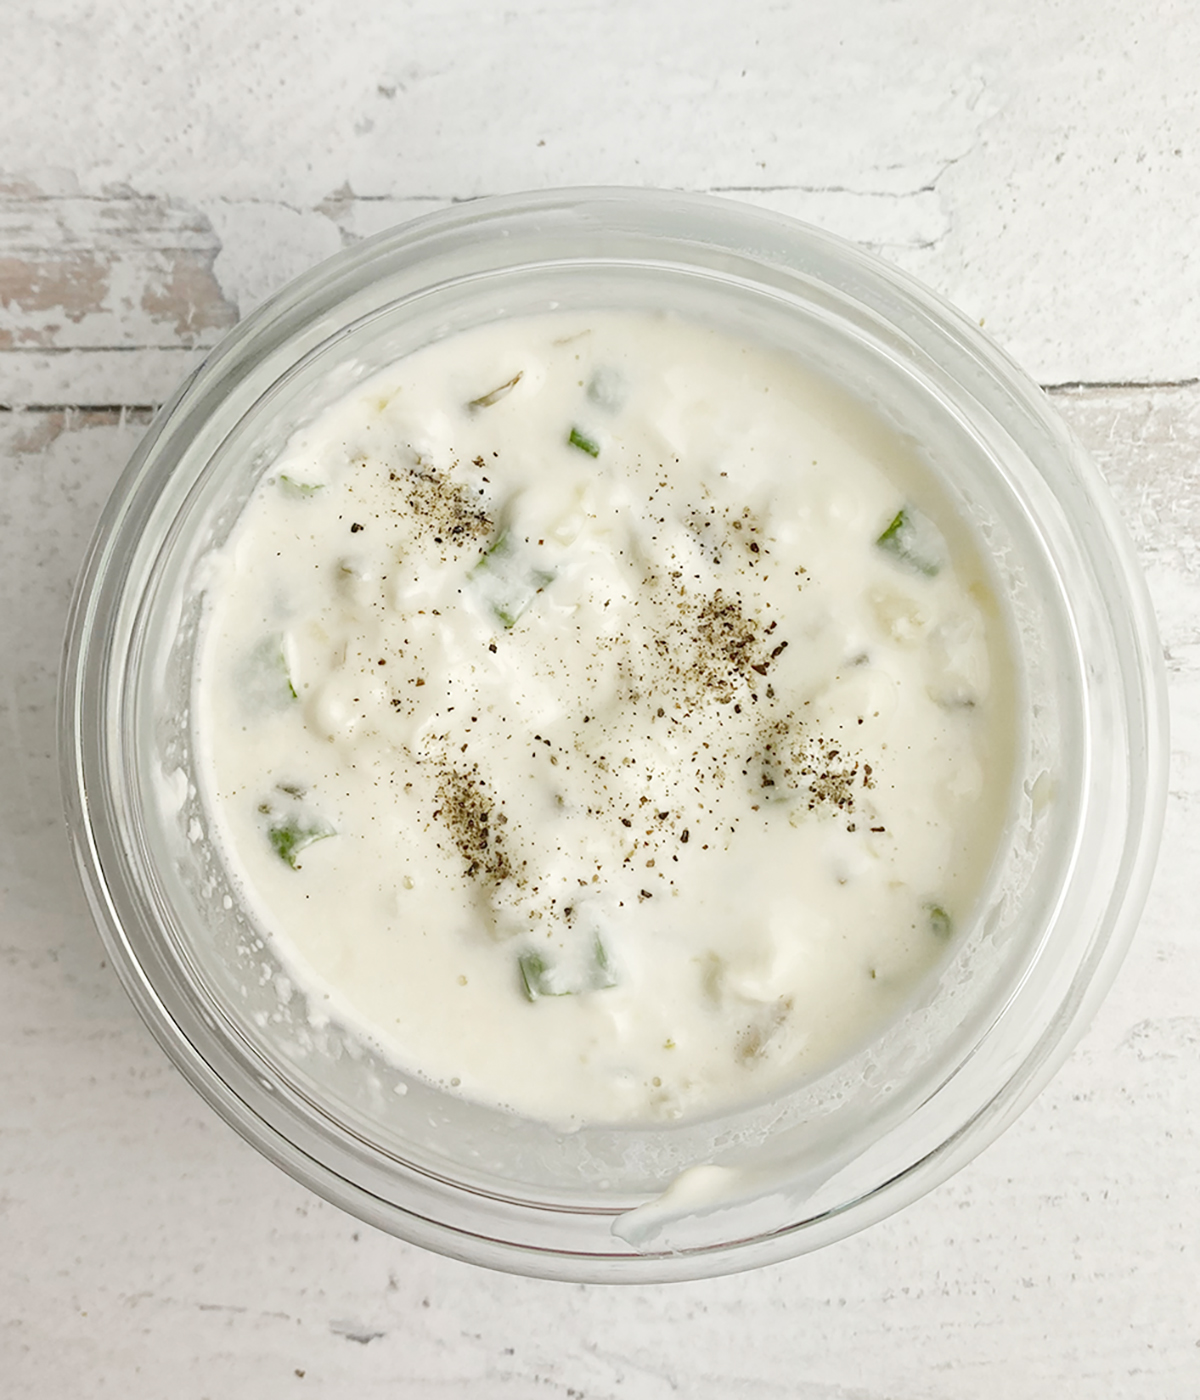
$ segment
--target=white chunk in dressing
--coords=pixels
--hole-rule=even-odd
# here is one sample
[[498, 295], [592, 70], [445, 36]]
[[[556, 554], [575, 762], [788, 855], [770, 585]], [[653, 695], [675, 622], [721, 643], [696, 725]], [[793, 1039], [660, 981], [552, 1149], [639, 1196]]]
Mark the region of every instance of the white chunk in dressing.
[[412, 1071], [465, 1096], [558, 1123], [669, 1119], [763, 1098], [836, 1061], [879, 1031], [941, 957], [978, 900], [1006, 814], [1012, 765], [1015, 685], [1003, 618], [971, 540], [905, 441], [861, 404], [783, 355], [667, 316], [566, 313], [487, 326], [437, 343], [388, 368], [298, 433], [261, 482], [213, 569], [197, 683], [198, 736], [215, 839], [294, 980]]

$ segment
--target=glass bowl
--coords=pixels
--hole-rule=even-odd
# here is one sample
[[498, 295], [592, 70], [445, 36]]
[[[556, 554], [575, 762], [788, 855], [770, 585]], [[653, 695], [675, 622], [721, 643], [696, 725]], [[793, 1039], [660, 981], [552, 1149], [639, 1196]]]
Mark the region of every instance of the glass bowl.
[[[703, 1277], [781, 1260], [849, 1235], [915, 1199], [965, 1163], [1009, 1124], [1060, 1064], [1113, 978], [1143, 904], [1161, 829], [1166, 773], [1165, 687], [1154, 619], [1129, 545], [1100, 479], [1035, 386], [965, 319], [906, 276], [846, 243], [793, 221], [716, 199], [633, 189], [537, 193], [460, 205], [350, 248], [291, 284], [230, 333], [157, 416], [108, 503], [80, 578], [69, 625], [59, 716], [66, 815], [85, 889], [115, 967], [147, 1025], [190, 1082], [253, 1146], [323, 1197], [394, 1235], [468, 1261], [554, 1279], [640, 1282]], [[225, 540], [252, 488], [294, 429], [386, 363], [441, 336], [488, 321], [560, 307], [671, 310], [789, 350], [844, 385], [912, 439], [974, 533], [1008, 608], [1022, 700], [1017, 780], [995, 873], [972, 922], [902, 1016], [853, 1056], [781, 1097], [706, 1119], [570, 1132], [458, 1099], [390, 1063], [346, 1027], [315, 1015], [247, 911], [210, 841], [193, 765], [192, 672], [208, 551]]]

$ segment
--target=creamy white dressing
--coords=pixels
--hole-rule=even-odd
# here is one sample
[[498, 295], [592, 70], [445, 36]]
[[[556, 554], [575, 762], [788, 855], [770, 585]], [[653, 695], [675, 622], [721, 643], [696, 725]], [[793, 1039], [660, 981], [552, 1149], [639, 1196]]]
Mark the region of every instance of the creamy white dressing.
[[843, 1056], [881, 1028], [941, 957], [981, 893], [1008, 804], [1013, 733], [1012, 664], [1001, 614], [971, 541], [904, 439], [863, 405], [784, 355], [684, 321], [630, 312], [517, 319], [459, 334], [398, 362], [299, 431], [261, 482], [212, 570], [197, 684], [198, 741], [215, 835], [254, 912], [317, 1010], [329, 1006], [407, 1068], [466, 1096], [560, 1124], [672, 1118], [764, 1097]]

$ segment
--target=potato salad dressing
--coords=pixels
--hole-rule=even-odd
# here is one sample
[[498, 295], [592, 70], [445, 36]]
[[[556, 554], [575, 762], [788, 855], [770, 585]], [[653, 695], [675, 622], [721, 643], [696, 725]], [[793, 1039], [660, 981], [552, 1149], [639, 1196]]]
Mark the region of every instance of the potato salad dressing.
[[848, 1053], [881, 1027], [941, 957], [979, 895], [1007, 811], [1015, 684], [1002, 620], [978, 555], [904, 440], [862, 405], [784, 355], [678, 319], [631, 312], [516, 319], [450, 337], [397, 363], [300, 430], [264, 477], [212, 569], [197, 686], [198, 735], [215, 835], [257, 918], [321, 1014], [346, 1018], [409, 1070], [475, 1099], [559, 1123], [668, 1119], [761, 1098]]

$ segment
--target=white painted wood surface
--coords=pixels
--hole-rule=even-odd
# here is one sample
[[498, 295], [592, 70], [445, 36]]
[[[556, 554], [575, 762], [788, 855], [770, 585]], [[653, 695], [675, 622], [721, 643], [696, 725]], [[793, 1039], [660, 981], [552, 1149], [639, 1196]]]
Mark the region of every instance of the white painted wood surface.
[[[690, 0], [233, 3], [6, 0], [0, 35], [0, 1101], [0, 1397], [502, 1397], [866, 1400], [1195, 1400], [1200, 1391], [1200, 400], [1200, 21], [1189, 3], [1067, 0], [1021, 7], [982, 0]], [[900, 1216], [815, 1257], [715, 1283], [620, 1290], [567, 1287], [493, 1275], [410, 1249], [326, 1207], [265, 1163], [207, 1111], [151, 1043], [107, 968], [71, 871], [56, 795], [54, 687], [68, 592], [99, 508], [156, 404], [226, 327], [290, 275], [362, 235], [458, 198], [516, 189], [599, 181], [715, 190], [793, 213], [880, 250], [972, 313], [1046, 385], [1075, 428], [1106, 473], [1147, 568], [1169, 662], [1174, 760], [1164, 853], [1140, 934], [1113, 993], [1070, 1063], [1011, 1131], [957, 1178]]]

